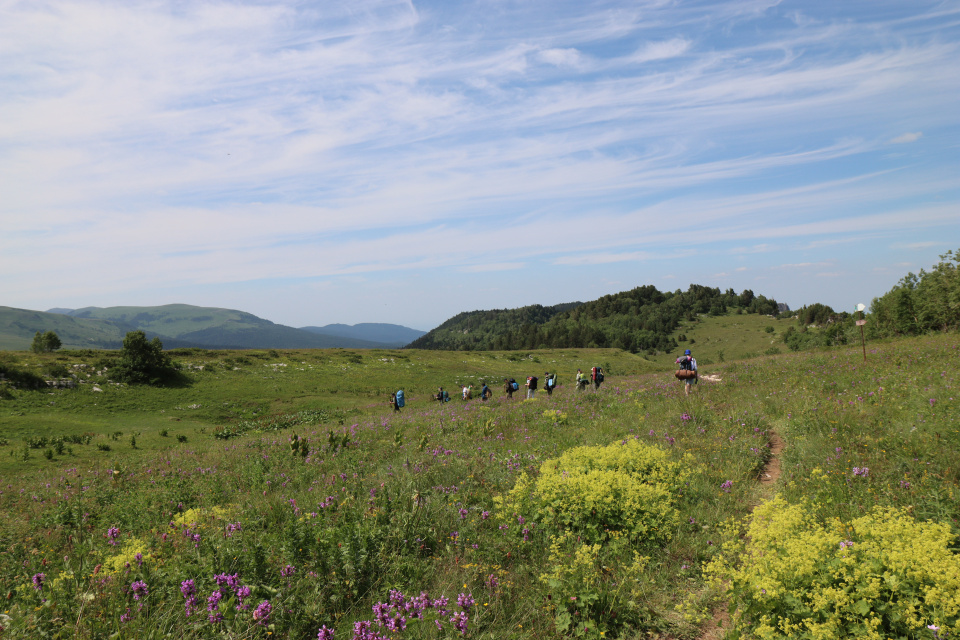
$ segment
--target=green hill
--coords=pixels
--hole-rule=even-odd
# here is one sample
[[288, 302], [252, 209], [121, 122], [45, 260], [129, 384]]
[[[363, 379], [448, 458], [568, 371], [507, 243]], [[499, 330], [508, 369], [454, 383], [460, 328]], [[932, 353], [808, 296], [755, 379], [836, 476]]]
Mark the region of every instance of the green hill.
[[692, 321], [702, 314], [721, 316], [727, 313], [773, 315], [778, 313], [777, 302], [746, 290], [740, 294], [699, 285], [691, 285], [686, 292], [662, 292], [649, 285], [583, 303], [578, 302], [548, 307], [537, 305], [509, 310], [477, 311], [459, 314], [410, 344], [410, 348], [458, 350], [503, 350], [557, 348], [617, 348], [634, 353], [645, 352], [649, 355], [675, 350], [686, 336], [675, 334], [683, 321]]

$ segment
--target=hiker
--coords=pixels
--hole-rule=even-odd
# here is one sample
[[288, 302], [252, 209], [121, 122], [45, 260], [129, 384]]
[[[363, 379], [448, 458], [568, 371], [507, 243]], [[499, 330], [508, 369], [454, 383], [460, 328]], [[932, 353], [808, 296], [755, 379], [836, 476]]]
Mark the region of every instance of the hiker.
[[508, 379], [504, 377], [504, 391], [509, 399], [513, 399], [512, 398], [514, 391], [518, 390], [518, 385], [513, 378]]
[[581, 369], [578, 369], [576, 376], [576, 387], [577, 391], [583, 391], [586, 387], [588, 381], [586, 376], [583, 374]]
[[448, 393], [441, 387], [438, 389], [438, 393], [435, 397], [436, 400], [441, 403], [448, 402], [450, 398]]
[[464, 385], [462, 391], [462, 399], [465, 401], [472, 399], [472, 386], [468, 386]]
[[492, 392], [485, 382], [483, 382], [481, 390], [481, 401], [485, 401], [491, 397], [492, 397]]
[[597, 391], [599, 390], [600, 386], [604, 379], [604, 374], [602, 368], [596, 366], [591, 369], [590, 381], [591, 380], [594, 386], [594, 390]]
[[545, 388], [547, 392], [548, 396], [551, 396], [554, 389], [556, 385], [556, 374], [550, 374], [549, 372], [545, 372]]
[[[690, 349], [686, 349], [683, 356], [679, 357], [675, 362], [679, 365], [678, 377], [685, 375], [682, 379], [685, 384], [685, 394], [689, 395], [692, 389], [692, 385], [698, 383], [698, 376], [696, 360], [692, 356]], [[681, 371], [692, 371], [693, 375], [679, 373]]]
[[537, 388], [538, 378], [535, 376], [529, 376], [526, 383], [527, 391], [526, 395], [527, 399], [533, 399]]
[[397, 391], [393, 394], [391, 399], [391, 403], [395, 412], [400, 412], [400, 410], [405, 404], [404, 392], [402, 389]]

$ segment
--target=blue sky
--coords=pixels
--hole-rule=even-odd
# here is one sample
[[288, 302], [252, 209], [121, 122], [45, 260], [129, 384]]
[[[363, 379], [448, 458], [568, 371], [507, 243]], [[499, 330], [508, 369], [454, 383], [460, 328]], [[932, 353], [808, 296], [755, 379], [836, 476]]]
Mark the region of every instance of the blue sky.
[[818, 301], [846, 311], [887, 291], [907, 272], [930, 267], [960, 239], [960, 1], [847, 2], [522, 0], [286, 2], [92, 0], [0, 1], [0, 305], [32, 309], [182, 303], [240, 309], [291, 326], [386, 321], [427, 330], [461, 311], [585, 300], [651, 283], [662, 290], [685, 289], [692, 283], [763, 294], [796, 307]]

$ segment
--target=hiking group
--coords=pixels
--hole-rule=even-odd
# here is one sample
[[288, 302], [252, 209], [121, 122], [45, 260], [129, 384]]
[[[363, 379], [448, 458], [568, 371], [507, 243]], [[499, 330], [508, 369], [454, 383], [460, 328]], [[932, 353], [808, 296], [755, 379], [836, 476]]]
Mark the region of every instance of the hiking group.
[[[594, 390], [598, 390], [604, 379], [603, 367], [593, 367], [588, 378], [578, 369], [576, 377], [578, 391], [582, 391], [588, 382], [592, 383]], [[543, 384], [548, 396], [552, 395], [558, 384], [557, 373], [544, 372]], [[540, 384], [540, 378], [536, 376], [528, 376], [525, 383], [527, 400], [534, 398]], [[399, 390], [391, 394], [390, 403], [395, 413], [405, 406], [404, 390]], [[506, 396], [512, 399], [514, 392], [520, 391], [520, 384], [513, 378], [504, 378], [503, 390]], [[493, 397], [493, 391], [485, 382], [481, 382], [481, 388], [477, 396], [483, 402]], [[442, 403], [449, 402], [451, 398], [449, 392], [440, 387], [437, 393], [431, 396], [432, 400]], [[473, 385], [464, 385], [461, 390], [461, 397], [463, 401], [473, 400], [475, 393]]]
[[[674, 375], [684, 383], [685, 394], [689, 395], [693, 386], [698, 383], [699, 378], [696, 359], [692, 357], [691, 349], [686, 349], [683, 356], [678, 357], [676, 361], [678, 368]], [[575, 380], [577, 392], [585, 390], [589, 384], [596, 393], [604, 380], [604, 372], [601, 366], [591, 367], [589, 374], [584, 374], [581, 369], [577, 370]], [[508, 399], [512, 399], [514, 392], [520, 391], [520, 384], [513, 378], [504, 378], [503, 390]], [[528, 376], [525, 383], [527, 399], [534, 399], [540, 379], [536, 376]], [[557, 388], [557, 373], [544, 372], [544, 386], [549, 396]], [[391, 395], [390, 403], [396, 413], [405, 405], [404, 391], [400, 389]], [[492, 389], [482, 381], [478, 397], [484, 402], [493, 396]], [[432, 399], [442, 404], [451, 400], [449, 393], [440, 387]], [[463, 401], [473, 400], [474, 394], [473, 385], [464, 385], [460, 393]]]

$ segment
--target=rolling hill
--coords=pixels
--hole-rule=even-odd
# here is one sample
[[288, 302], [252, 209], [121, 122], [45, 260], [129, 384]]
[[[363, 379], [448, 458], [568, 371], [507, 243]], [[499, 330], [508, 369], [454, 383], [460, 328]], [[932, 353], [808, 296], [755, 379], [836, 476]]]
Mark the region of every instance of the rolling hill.
[[150, 307], [89, 307], [75, 310], [58, 308], [52, 312], [46, 312], [0, 307], [0, 348], [11, 350], [29, 349], [34, 334], [38, 331], [56, 331], [65, 348], [87, 348], [110, 349], [120, 348], [123, 338], [129, 331], [142, 330], [150, 337], [159, 337], [167, 348], [195, 347], [228, 349], [267, 348], [382, 348], [395, 345], [370, 340], [308, 331], [274, 323], [243, 311], [179, 304]]
[[311, 326], [301, 327], [301, 330], [319, 334], [369, 341], [396, 348], [402, 347], [423, 336], [426, 332], [394, 324], [376, 323], [361, 323], [356, 325], [334, 324], [317, 327]]

